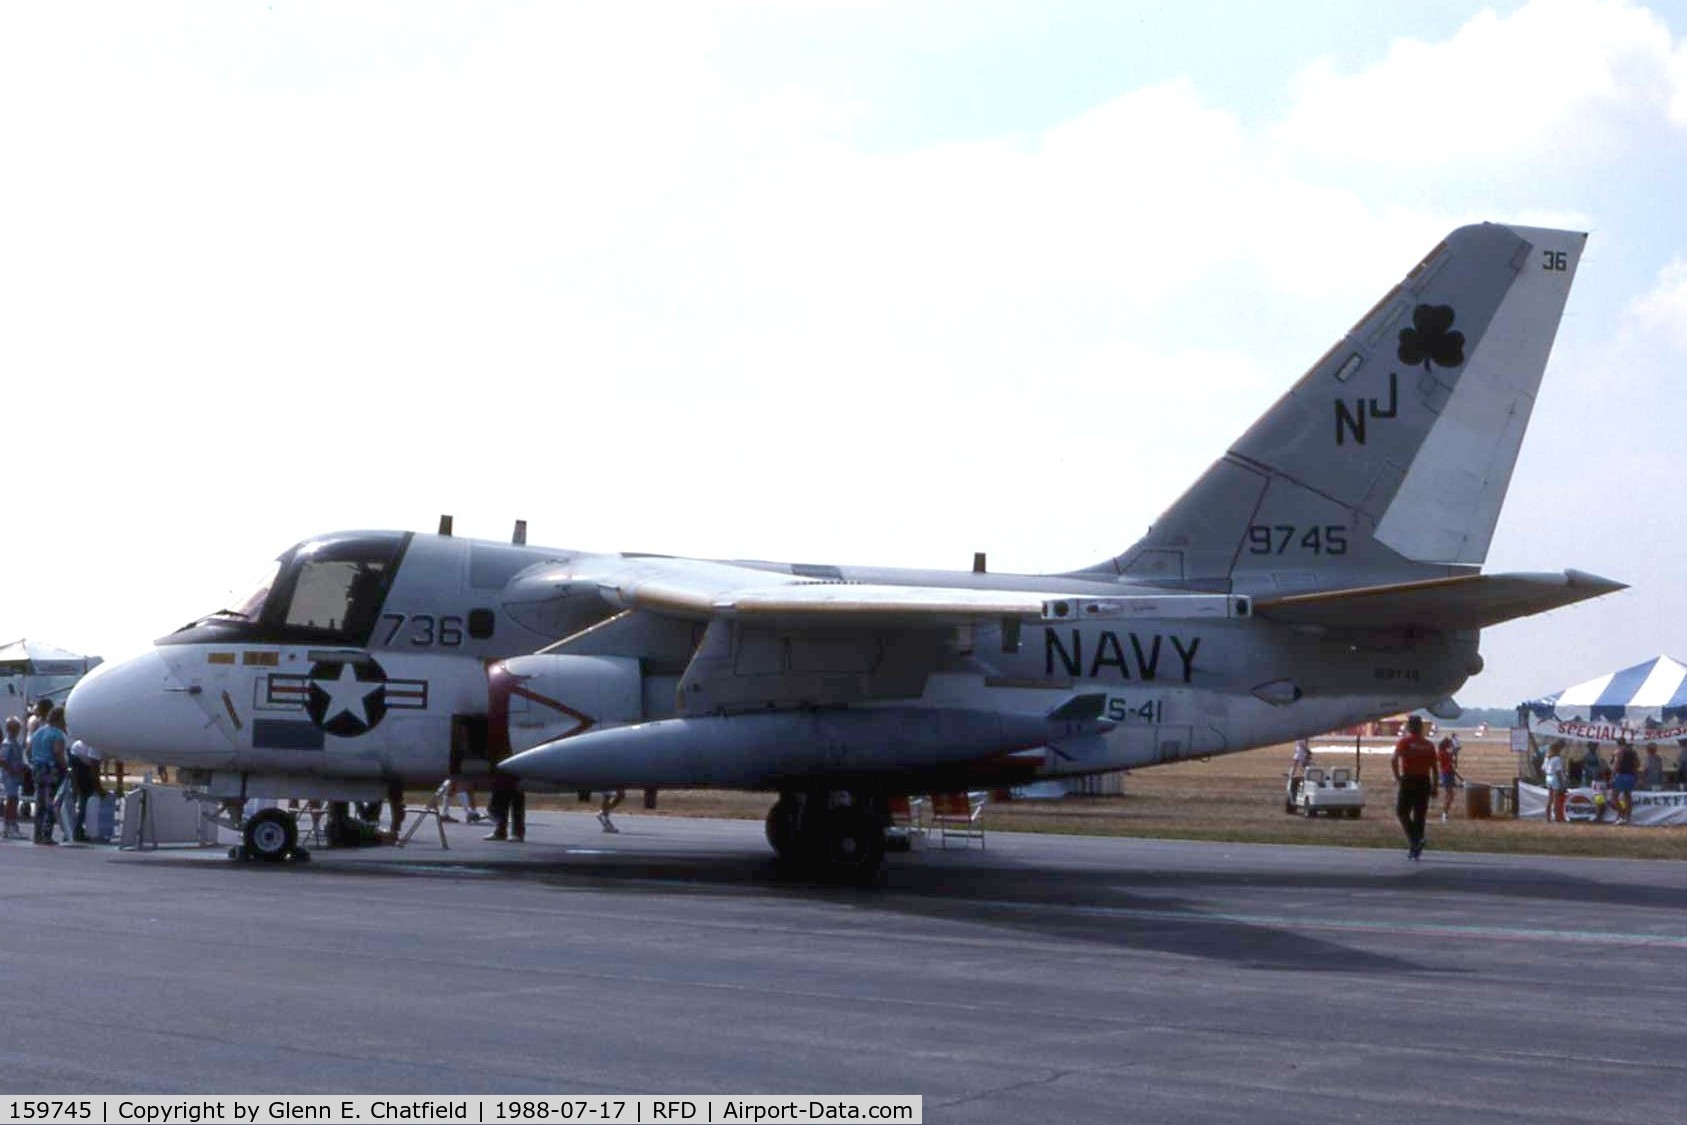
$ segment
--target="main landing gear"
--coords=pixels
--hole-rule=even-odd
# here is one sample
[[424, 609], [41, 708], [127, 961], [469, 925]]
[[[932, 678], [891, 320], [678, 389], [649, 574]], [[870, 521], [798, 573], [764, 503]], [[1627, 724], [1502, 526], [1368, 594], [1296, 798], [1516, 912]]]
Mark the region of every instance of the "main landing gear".
[[767, 839], [783, 864], [804, 875], [840, 882], [867, 883], [876, 875], [885, 854], [885, 818], [880, 802], [860, 792], [785, 791], [771, 809], [766, 820]]

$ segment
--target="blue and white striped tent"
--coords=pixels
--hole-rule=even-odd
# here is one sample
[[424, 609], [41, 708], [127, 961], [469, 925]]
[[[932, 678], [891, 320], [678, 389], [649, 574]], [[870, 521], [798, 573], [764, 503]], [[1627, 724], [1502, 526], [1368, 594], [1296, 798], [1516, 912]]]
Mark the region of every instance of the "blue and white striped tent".
[[[1571, 724], [1608, 724], [1629, 729], [1642, 738], [1649, 729], [1687, 726], [1687, 666], [1667, 656], [1659, 656], [1649, 661], [1588, 680], [1524, 705], [1532, 720]], [[1618, 736], [1605, 733], [1605, 739]]]

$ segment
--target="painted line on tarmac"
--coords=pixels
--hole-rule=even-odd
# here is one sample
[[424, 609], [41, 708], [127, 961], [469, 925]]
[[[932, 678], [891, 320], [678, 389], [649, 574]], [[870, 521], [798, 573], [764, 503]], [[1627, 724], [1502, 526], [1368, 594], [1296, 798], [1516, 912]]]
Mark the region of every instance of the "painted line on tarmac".
[[978, 901], [977, 906], [1040, 914], [1062, 913], [1082, 916], [1188, 924], [1213, 923], [1291, 929], [1392, 935], [1405, 934], [1490, 941], [1545, 942], [1602, 945], [1621, 945], [1687, 949], [1687, 935], [1655, 934], [1424, 922], [1345, 919], [1317, 919], [1300, 916], [1169, 910], [1139, 908], [1045, 904], [999, 900]]

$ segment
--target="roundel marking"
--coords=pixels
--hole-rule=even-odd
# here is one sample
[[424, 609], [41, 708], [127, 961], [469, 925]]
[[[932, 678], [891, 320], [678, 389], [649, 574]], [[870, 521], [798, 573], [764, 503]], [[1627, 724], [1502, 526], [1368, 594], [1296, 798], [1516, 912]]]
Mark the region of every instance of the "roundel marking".
[[306, 708], [312, 723], [328, 733], [343, 737], [356, 737], [366, 733], [380, 723], [387, 711], [387, 677], [383, 668], [373, 659], [357, 661], [323, 660], [314, 663], [309, 671]]

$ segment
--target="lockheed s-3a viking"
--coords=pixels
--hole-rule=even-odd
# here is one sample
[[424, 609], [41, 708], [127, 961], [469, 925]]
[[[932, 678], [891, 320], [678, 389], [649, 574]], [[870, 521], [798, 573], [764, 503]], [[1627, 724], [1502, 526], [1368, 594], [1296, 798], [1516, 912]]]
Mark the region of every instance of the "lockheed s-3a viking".
[[[356, 531], [325, 535], [289, 548], [252, 596], [163, 637], [141, 658], [96, 669], [69, 698], [71, 732], [111, 754], [169, 764], [204, 797], [378, 798], [393, 783], [429, 787], [448, 774], [501, 768], [564, 788], [717, 787], [776, 792], [767, 835], [781, 858], [820, 874], [869, 875], [881, 862], [890, 797], [1095, 773], [1244, 750], [1419, 707], [1447, 711], [1453, 692], [1481, 668], [1480, 629], [1621, 588], [1581, 572], [1483, 574], [1481, 570], [1586, 236], [1571, 232], [1483, 223], [1455, 230], [1364, 315], [1123, 554], [1064, 574], [1034, 575], [692, 559], [557, 549], [400, 532]], [[245, 845], [264, 859], [292, 852], [295, 826], [276, 810]]]

